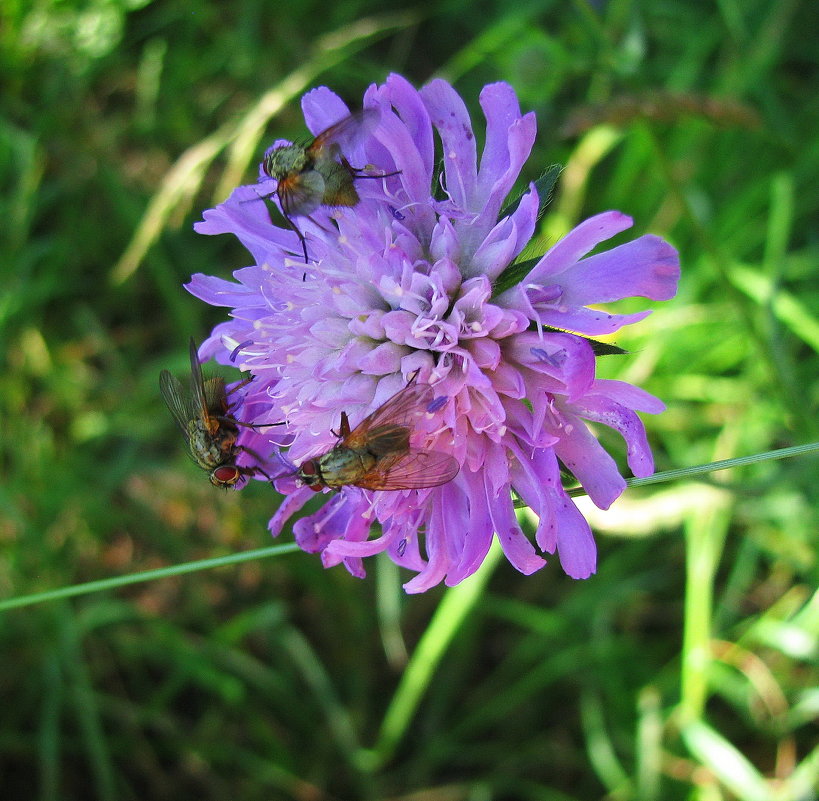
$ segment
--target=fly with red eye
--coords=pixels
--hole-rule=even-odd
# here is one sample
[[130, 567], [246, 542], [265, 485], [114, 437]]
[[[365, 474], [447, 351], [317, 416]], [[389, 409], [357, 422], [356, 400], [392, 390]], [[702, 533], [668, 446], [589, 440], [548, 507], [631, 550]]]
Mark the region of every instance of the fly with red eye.
[[191, 338], [189, 345], [191, 372], [190, 383], [188, 389], [166, 369], [160, 372], [160, 391], [164, 400], [187, 442], [190, 456], [197, 465], [208, 472], [211, 483], [219, 487], [233, 487], [243, 478], [261, 474], [269, 481], [270, 477], [258, 466], [249, 467], [236, 464], [236, 459], [243, 450], [258, 458], [258, 456], [237, 443], [240, 426], [256, 428], [261, 426], [238, 421], [230, 412], [230, 406], [224, 380], [220, 377], [204, 378], [195, 343]]

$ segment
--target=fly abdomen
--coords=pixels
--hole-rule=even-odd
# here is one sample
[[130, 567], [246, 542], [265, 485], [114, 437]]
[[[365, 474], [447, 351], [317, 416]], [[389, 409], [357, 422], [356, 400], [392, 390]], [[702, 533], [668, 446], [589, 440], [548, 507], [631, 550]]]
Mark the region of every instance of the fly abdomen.
[[322, 482], [330, 487], [336, 488], [348, 485], [354, 485], [376, 465], [378, 457], [368, 449], [353, 449], [341, 446], [334, 449], [317, 460]]

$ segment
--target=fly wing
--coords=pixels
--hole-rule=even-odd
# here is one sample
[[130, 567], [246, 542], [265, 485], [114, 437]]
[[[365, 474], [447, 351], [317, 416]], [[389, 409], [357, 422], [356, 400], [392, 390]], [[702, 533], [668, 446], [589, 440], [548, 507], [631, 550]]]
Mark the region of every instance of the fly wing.
[[183, 387], [180, 381], [167, 370], [161, 370], [159, 383], [161, 394], [169, 410], [187, 439], [188, 435], [188, 425], [190, 421], [196, 419], [198, 412], [189, 391]]
[[353, 113], [343, 118], [317, 135], [307, 149], [313, 158], [334, 158], [336, 151], [343, 153], [345, 149], [353, 146], [374, 130], [380, 118], [380, 111], [374, 108], [368, 108]]
[[356, 486], [373, 490], [394, 490], [427, 488], [441, 485], [450, 481], [458, 474], [460, 467], [457, 461], [451, 455], [435, 451], [425, 451], [411, 448], [409, 451], [380, 459], [375, 467], [355, 482]]
[[366, 447], [375, 429], [402, 427], [411, 432], [415, 424], [426, 414], [428, 406], [434, 400], [434, 389], [429, 385], [417, 383], [413, 380], [390, 398], [356, 426], [342, 442], [346, 447], [357, 448]]
[[325, 189], [325, 180], [317, 170], [310, 170], [287, 177], [279, 181], [276, 191], [281, 204], [282, 210], [288, 218], [295, 216], [307, 216], [321, 206]]
[[206, 407], [210, 416], [223, 416], [227, 414], [228, 408], [227, 396], [224, 379], [218, 375], [204, 380], [203, 387]]
[[201, 366], [199, 361], [197, 349], [193, 338], [190, 338], [189, 348], [191, 368], [191, 386], [193, 402], [193, 408], [196, 410], [194, 415], [191, 419], [199, 419], [207, 422], [210, 415], [205, 390], [205, 384]]

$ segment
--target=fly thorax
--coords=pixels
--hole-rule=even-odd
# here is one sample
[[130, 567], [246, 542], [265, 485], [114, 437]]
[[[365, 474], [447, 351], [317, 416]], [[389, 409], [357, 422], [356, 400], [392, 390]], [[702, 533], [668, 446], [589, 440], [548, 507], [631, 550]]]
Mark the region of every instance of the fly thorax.
[[211, 438], [220, 450], [224, 453], [232, 452], [238, 438], [238, 427], [234, 425], [228, 420], [224, 419], [220, 420], [211, 417], [211, 421], [217, 424], [212, 428]]
[[279, 181], [294, 173], [300, 173], [312, 167], [312, 160], [303, 147], [295, 145], [288, 145], [274, 150], [265, 157], [263, 164], [264, 171], [272, 178]]

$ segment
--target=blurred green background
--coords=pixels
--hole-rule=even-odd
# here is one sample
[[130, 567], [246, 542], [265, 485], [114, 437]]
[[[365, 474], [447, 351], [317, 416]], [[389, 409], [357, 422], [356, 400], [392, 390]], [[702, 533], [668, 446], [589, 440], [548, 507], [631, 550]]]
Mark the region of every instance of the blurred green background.
[[[156, 389], [159, 369], [185, 372], [188, 337], [200, 339], [222, 318], [180, 288], [193, 271], [226, 277], [250, 258], [231, 237], [197, 237], [191, 225], [236, 183], [254, 180], [261, 152], [275, 138], [305, 135], [297, 99], [309, 87], [327, 83], [356, 108], [366, 87], [396, 70], [418, 85], [437, 75], [453, 81], [480, 123], [477, 95], [485, 82], [508, 80], [539, 120], [538, 144], [522, 178], [532, 180], [553, 161], [567, 166], [540, 235], [544, 246], [586, 216], [615, 207], [635, 217], [635, 233], [659, 233], [679, 247], [684, 272], [678, 297], [616, 339], [631, 355], [601, 360], [600, 373], [638, 383], [667, 401], [669, 412], [646, 420], [660, 470], [817, 440], [819, 260], [819, 10], [811, 0], [438, 2], [430, 3], [108, 0], [6, 0], [0, 9], [0, 199], [2, 484], [0, 488], [0, 599], [266, 546], [275, 495], [258, 482], [241, 493], [216, 491], [190, 462]], [[557, 563], [526, 579], [501, 560], [458, 589], [405, 597], [397, 569], [373, 559], [365, 582], [298, 552], [0, 613], [0, 792], [4, 799], [474, 800], [813, 800], [818, 768], [816, 457], [801, 457], [630, 491], [606, 514], [590, 514], [600, 545], [599, 574], [582, 583], [564, 577]]]

